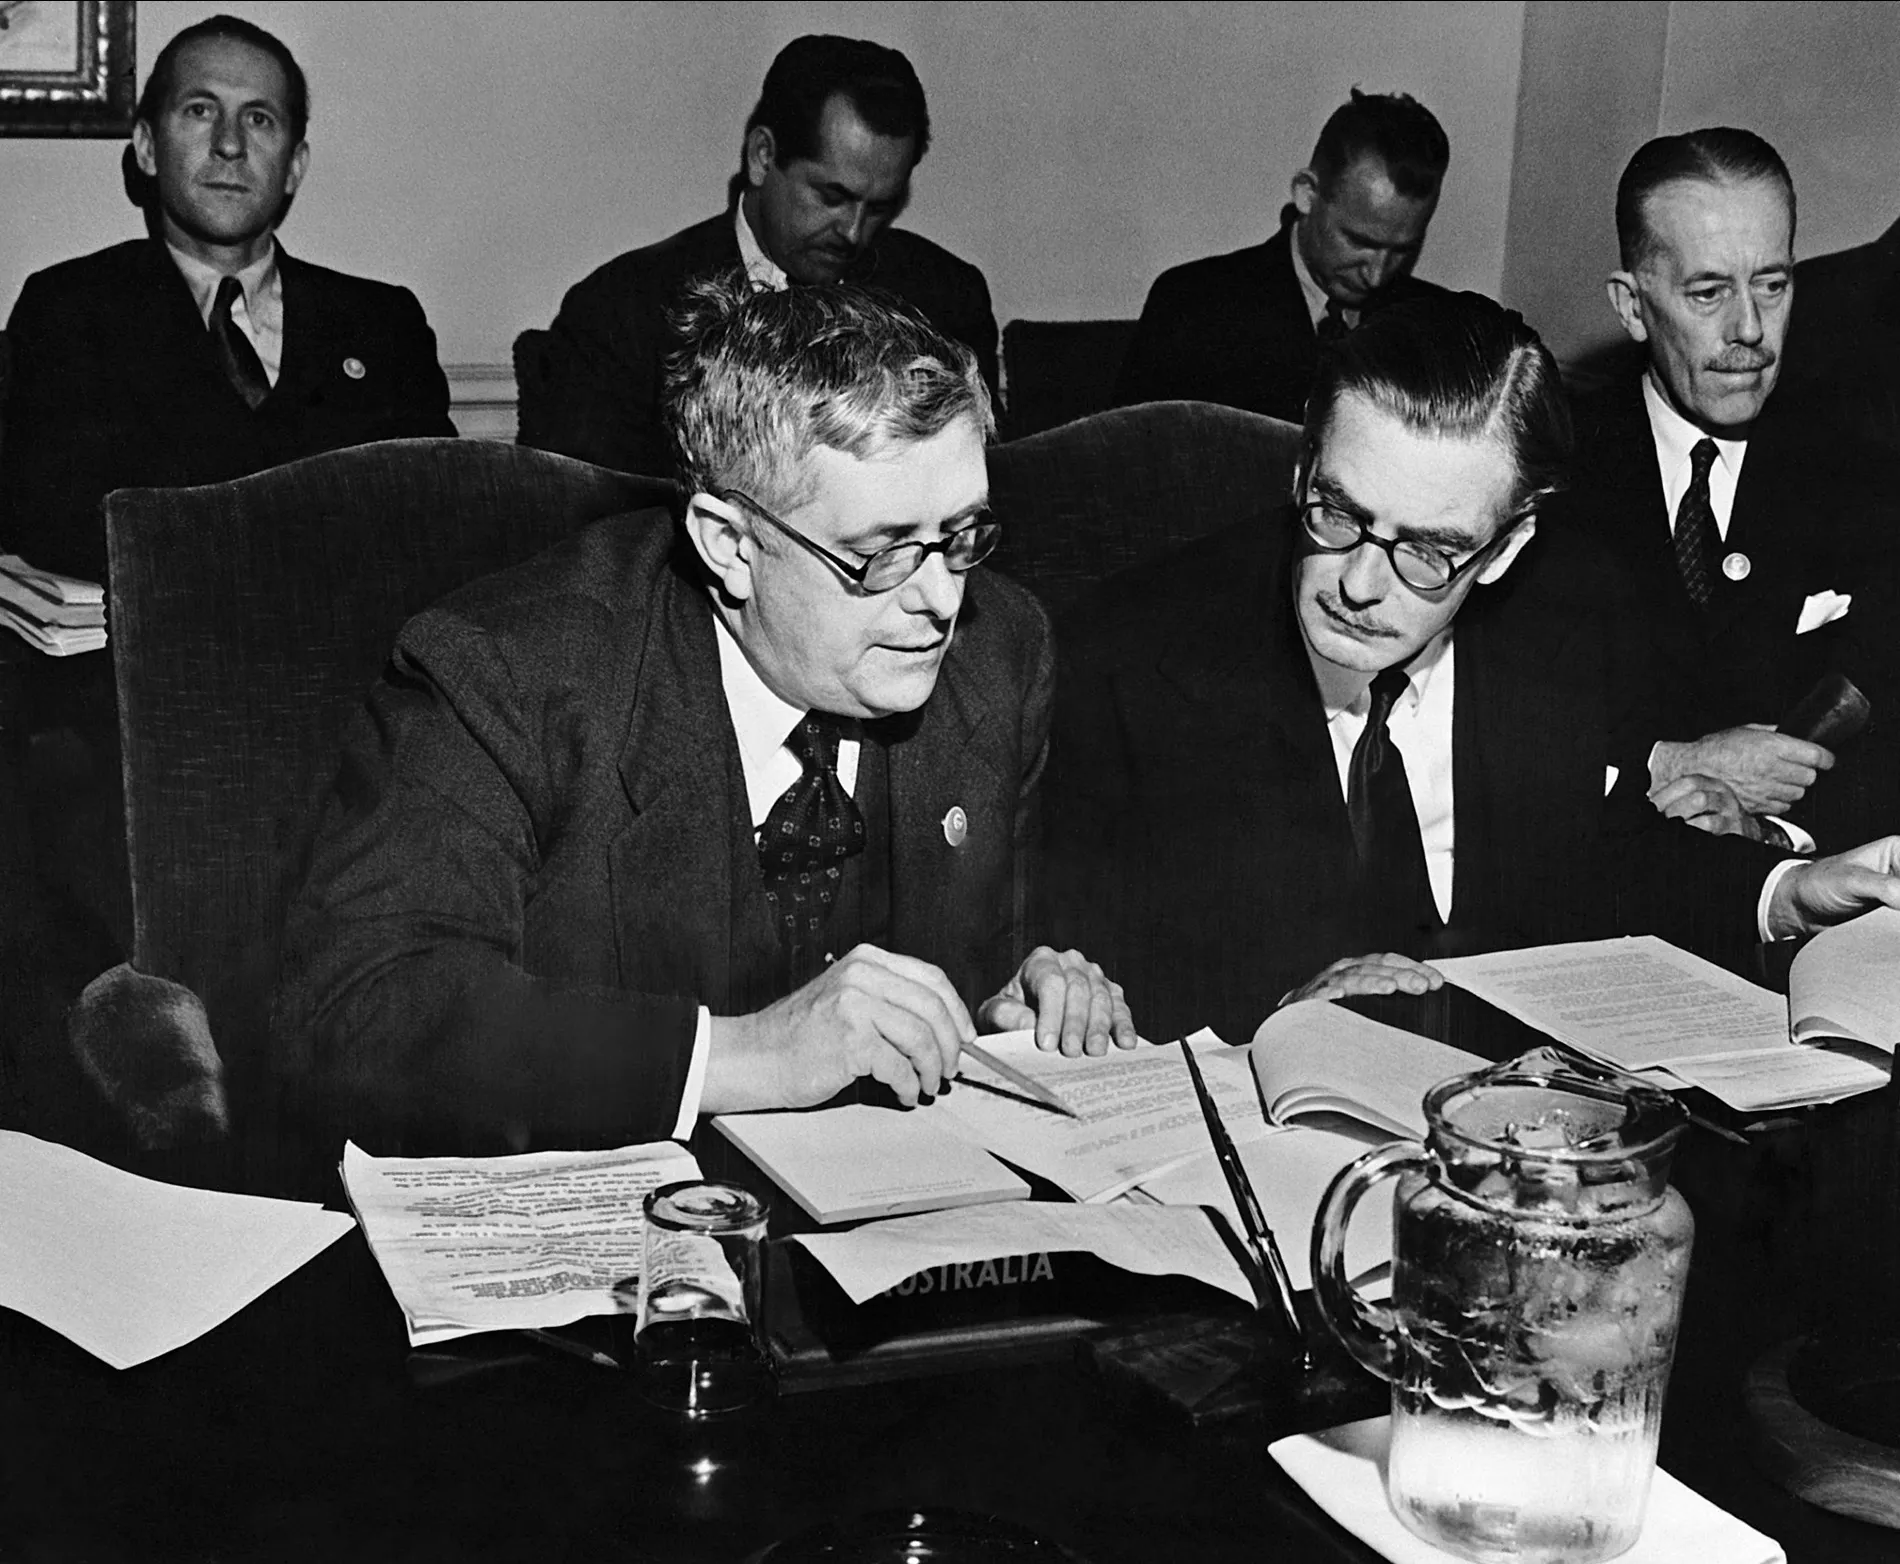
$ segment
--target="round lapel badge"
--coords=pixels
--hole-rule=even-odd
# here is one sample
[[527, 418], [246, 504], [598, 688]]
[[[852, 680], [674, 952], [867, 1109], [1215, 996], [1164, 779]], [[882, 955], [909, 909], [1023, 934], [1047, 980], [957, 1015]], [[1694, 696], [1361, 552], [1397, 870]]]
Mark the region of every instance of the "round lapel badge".
[[951, 807], [942, 820], [942, 829], [945, 841], [953, 848], [960, 846], [966, 839], [968, 832], [968, 821], [966, 813], [960, 805]]
[[1752, 568], [1752, 563], [1746, 554], [1739, 552], [1732, 552], [1723, 559], [1721, 568], [1726, 578], [1734, 582], [1739, 582], [1747, 578]]
[[359, 359], [352, 356], [344, 359], [342, 366], [343, 370], [347, 377], [357, 381], [364, 378], [367, 372], [365, 364]]

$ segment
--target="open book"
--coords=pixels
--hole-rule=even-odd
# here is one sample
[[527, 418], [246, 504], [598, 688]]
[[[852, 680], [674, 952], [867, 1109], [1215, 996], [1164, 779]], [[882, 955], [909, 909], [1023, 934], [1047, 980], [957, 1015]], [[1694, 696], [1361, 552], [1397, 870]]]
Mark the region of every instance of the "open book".
[[1790, 1034], [1796, 1043], [1839, 1040], [1874, 1048], [1890, 1056], [1900, 1047], [1900, 911], [1882, 907], [1813, 937], [1794, 958], [1789, 975]]
[[1434, 964], [1448, 979], [1563, 1042], [1621, 1068], [1703, 1088], [1733, 1108], [1757, 1111], [1827, 1102], [1882, 1086], [1889, 1076], [1900, 1020], [1900, 915], [1882, 909], [1815, 936], [1794, 960], [1786, 999], [1649, 934], [1438, 960]]
[[1487, 1059], [1367, 1018], [1328, 1001], [1307, 1001], [1275, 1010], [1256, 1031], [1251, 1047], [1253, 1069], [1267, 1116], [1275, 1124], [1337, 1129], [1365, 1138], [1368, 1127], [1378, 1139], [1423, 1138], [1426, 1128], [1421, 1102], [1427, 1089], [1450, 1077], [1486, 1067]]

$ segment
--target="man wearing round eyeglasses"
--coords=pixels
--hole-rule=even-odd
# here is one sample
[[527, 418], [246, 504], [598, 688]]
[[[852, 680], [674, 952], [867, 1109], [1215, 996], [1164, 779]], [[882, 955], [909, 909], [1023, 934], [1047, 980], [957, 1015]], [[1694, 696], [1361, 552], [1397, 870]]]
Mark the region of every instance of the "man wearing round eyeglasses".
[[771, 292], [735, 275], [693, 284], [678, 317], [687, 348], [669, 376], [669, 415], [687, 503], [605, 521], [532, 563], [475, 585], [412, 621], [353, 736], [288, 928], [275, 1025], [278, 1070], [357, 1135], [439, 1147], [609, 1144], [690, 1134], [700, 1114], [820, 1104], [869, 1076], [907, 1105], [943, 1091], [979, 1030], [1033, 1029], [1042, 1047], [1077, 1055], [1137, 1041], [1120, 989], [1079, 952], [1030, 946], [1031, 856], [1054, 673], [1047, 619], [1024, 590], [974, 569], [995, 546], [984, 453], [991, 406], [974, 357], [898, 304], [840, 285]]
[[1542, 502], [1562, 481], [1570, 452], [1569, 415], [1553, 358], [1520, 318], [1472, 294], [1383, 311], [1331, 350], [1311, 398], [1292, 504], [1240, 519], [1159, 563], [1126, 572], [1065, 620], [1047, 804], [1053, 935], [1082, 944], [1112, 967], [1154, 1036], [1207, 1024], [1239, 1043], [1281, 1002], [1437, 988], [1431, 954], [1649, 932], [1738, 966], [1757, 939], [1803, 932], [1900, 897], [1900, 837], [1812, 863], [1791, 862], [1737, 834], [1714, 834], [1740, 807], [1716, 780], [1685, 776], [1650, 803], [1645, 755], [1652, 726], [1643, 645], [1626, 617], [1630, 591], [1610, 559], [1587, 539], [1538, 520]]

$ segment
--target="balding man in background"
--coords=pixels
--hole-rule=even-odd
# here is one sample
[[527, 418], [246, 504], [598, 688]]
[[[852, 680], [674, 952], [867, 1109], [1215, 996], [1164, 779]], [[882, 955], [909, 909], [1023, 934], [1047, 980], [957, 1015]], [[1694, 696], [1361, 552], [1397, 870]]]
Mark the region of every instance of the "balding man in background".
[[1278, 233], [1264, 243], [1163, 272], [1152, 287], [1114, 393], [1116, 406], [1177, 398], [1220, 403], [1299, 423], [1316, 373], [1320, 343], [1354, 329], [1366, 314], [1437, 289], [1412, 277], [1449, 163], [1449, 141], [1434, 115], [1406, 94], [1368, 95], [1357, 89], [1324, 125], [1308, 164], [1294, 175]]

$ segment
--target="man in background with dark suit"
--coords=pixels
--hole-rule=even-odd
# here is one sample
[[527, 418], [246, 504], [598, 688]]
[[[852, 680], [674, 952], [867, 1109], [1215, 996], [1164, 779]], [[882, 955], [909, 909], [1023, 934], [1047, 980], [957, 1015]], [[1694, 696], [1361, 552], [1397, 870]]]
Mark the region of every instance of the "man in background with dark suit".
[[[0, 546], [39, 567], [104, 582], [108, 573], [101, 499], [121, 486], [189, 486], [229, 480], [325, 450], [401, 436], [452, 436], [447, 387], [425, 315], [410, 291], [298, 261], [274, 237], [308, 169], [308, 90], [302, 70], [281, 40], [239, 17], [215, 16], [183, 30], [158, 53], [140, 99], [126, 163], [128, 191], [144, 206], [149, 235], [47, 269], [27, 279], [6, 327], [12, 358], [0, 445]], [[28, 786], [42, 876], [104, 927], [99, 966], [128, 949], [130, 919], [111, 652], [58, 660], [33, 655], [24, 673], [25, 727], [33, 737]]]
[[1816, 864], [1787, 859], [1731, 833], [1736, 803], [1720, 785], [1688, 777], [1659, 800], [1661, 818], [1626, 741], [1645, 725], [1617, 571], [1590, 542], [1543, 519], [1569, 458], [1569, 415], [1554, 359], [1517, 316], [1470, 294], [1395, 307], [1328, 350], [1313, 394], [1293, 507], [1243, 519], [1160, 563], [1118, 577], [1065, 621], [1048, 793], [1050, 926], [1110, 964], [1155, 1038], [1209, 1024], [1236, 1043], [1285, 1000], [1436, 988], [1430, 954], [1652, 931], [1737, 966], [1758, 938], [1787, 936], [1880, 903], [1900, 906], [1900, 837]]
[[432, 331], [410, 291], [297, 261], [274, 238], [308, 167], [308, 92], [302, 71], [281, 40], [243, 20], [220, 15], [183, 30], [159, 53], [138, 105], [127, 180], [146, 199], [150, 235], [42, 271], [27, 280], [7, 325], [13, 360], [0, 453], [0, 541], [39, 567], [104, 581], [107, 566], [100, 498], [118, 487], [196, 485], [235, 478], [321, 451], [388, 438], [455, 434]]
[[976, 1030], [1034, 1026], [1043, 1045], [1074, 1053], [1136, 1042], [1118, 990], [1077, 953], [1028, 948], [1027, 909], [1054, 668], [1048, 624], [1028, 592], [975, 568], [995, 544], [983, 447], [994, 420], [974, 356], [907, 312], [850, 287], [767, 290], [732, 276], [698, 282], [684, 301], [685, 354], [669, 379], [669, 414], [683, 462], [684, 514], [647, 511], [601, 523], [535, 561], [459, 592], [410, 623], [350, 738], [303, 889], [291, 908], [276, 1023], [278, 1069], [304, 1104], [322, 1102], [350, 1133], [420, 1147], [611, 1144], [689, 1134], [699, 1113], [816, 1104], [870, 1075], [908, 1104], [938, 1091]]
[[[1786, 166], [1771, 145], [1747, 130], [1717, 127], [1651, 140], [1630, 159], [1619, 186], [1616, 217], [1622, 266], [1608, 281], [1609, 299], [1628, 335], [1647, 350], [1643, 370], [1579, 405], [1575, 484], [1554, 506], [1552, 519], [1587, 532], [1616, 556], [1637, 587], [1636, 611], [1654, 632], [1658, 653], [1650, 675], [1665, 708], [1647, 768], [1656, 787], [1693, 773], [1722, 779], [1743, 803], [1748, 831], [1804, 850], [1841, 844], [1900, 822], [1900, 771], [1891, 752], [1900, 670], [1892, 666], [1893, 567], [1900, 503], [1892, 461], [1855, 437], [1824, 401], [1777, 389], [1795, 297], [1795, 193]], [[1841, 770], [1816, 784], [1837, 759], [1830, 749], [1772, 729], [1825, 673], [1850, 676], [1875, 704], [1875, 726], [1841, 757]]]
[[727, 210], [649, 246], [619, 256], [570, 289], [553, 324], [544, 439], [545, 447], [607, 467], [660, 476], [673, 467], [662, 416], [665, 358], [681, 345], [666, 316], [688, 281], [742, 265], [754, 281], [770, 287], [844, 281], [885, 289], [915, 308], [940, 332], [972, 349], [992, 394], [997, 386], [997, 333], [986, 282], [978, 269], [923, 237], [890, 226], [907, 205], [913, 172], [930, 145], [930, 123], [923, 88], [905, 55], [873, 43], [820, 34], [794, 39], [774, 60], [745, 130], [740, 171], [731, 179]]
[[1450, 158], [1447, 137], [1431, 112], [1406, 94], [1372, 95], [1355, 90], [1323, 128], [1308, 165], [1295, 174], [1279, 232], [1263, 244], [1179, 266], [1160, 275], [1150, 291], [1114, 393], [1116, 406], [1177, 398], [1216, 402], [1300, 423], [1322, 342], [1353, 330], [1367, 314], [1434, 288], [1412, 277]]

